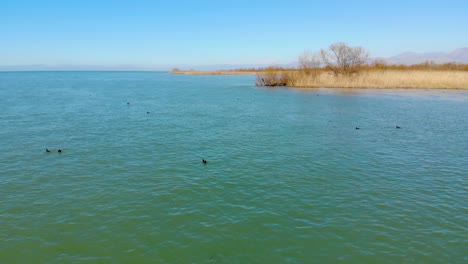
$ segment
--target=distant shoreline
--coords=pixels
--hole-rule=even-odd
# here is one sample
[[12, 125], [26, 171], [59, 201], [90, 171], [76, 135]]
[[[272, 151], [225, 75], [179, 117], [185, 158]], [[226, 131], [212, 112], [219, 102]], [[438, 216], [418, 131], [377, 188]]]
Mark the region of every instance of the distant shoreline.
[[210, 71], [190, 70], [173, 70], [169, 72], [172, 74], [197, 75], [255, 75], [264, 74], [265, 72], [266, 71], [260, 70], [216, 70]]

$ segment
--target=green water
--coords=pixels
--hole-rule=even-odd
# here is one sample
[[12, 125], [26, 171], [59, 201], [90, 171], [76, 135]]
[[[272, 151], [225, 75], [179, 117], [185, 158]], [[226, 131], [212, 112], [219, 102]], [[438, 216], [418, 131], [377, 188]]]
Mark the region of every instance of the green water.
[[265, 89], [253, 87], [253, 76], [188, 76], [149, 72], [5, 72], [0, 74], [0, 263], [468, 263], [468, 91], [393, 90]]

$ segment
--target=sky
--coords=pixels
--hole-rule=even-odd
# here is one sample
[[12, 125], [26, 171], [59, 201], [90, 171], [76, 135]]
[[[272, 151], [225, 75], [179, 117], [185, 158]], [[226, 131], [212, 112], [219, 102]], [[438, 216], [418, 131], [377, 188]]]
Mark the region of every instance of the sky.
[[130, 1], [108, 0], [55, 1], [49, 0], [0, 0], [0, 69], [14, 69], [26, 66], [30, 68], [47, 66], [61, 68], [73, 67], [83, 69], [104, 68], [113, 69], [169, 69], [173, 67], [188, 67], [195, 68], [210, 65], [239, 65], [286, 64], [295, 62], [300, 54], [306, 50], [317, 51], [337, 42], [345, 42], [352, 46], [362, 46], [368, 50], [372, 57], [387, 57], [410, 51], [418, 52], [451, 51], [457, 48], [468, 47], [468, 1], [394, 0], [384, 1], [352, 1], [268, 0], [190, 1], [134, 0]]

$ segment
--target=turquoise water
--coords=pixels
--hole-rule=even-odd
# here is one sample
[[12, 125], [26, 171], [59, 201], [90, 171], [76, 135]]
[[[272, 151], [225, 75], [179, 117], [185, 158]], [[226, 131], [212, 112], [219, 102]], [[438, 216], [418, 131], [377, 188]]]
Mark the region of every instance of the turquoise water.
[[151, 72], [0, 72], [0, 137], [2, 148], [0, 155], [0, 263], [382, 263], [467, 263], [468, 257], [468, 91], [390, 90], [265, 89], [254, 87], [253, 76], [190, 76]]

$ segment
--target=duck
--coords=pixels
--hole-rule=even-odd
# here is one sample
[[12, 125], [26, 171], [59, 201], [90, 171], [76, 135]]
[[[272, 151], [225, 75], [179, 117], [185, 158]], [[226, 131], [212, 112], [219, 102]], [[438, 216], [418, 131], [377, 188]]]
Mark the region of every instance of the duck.
[[205, 164], [207, 164], [207, 161], [204, 159], [202, 159], [202, 163]]
[[361, 128], [357, 127], [354, 129], [358, 130]]
[[397, 129], [401, 129], [401, 127], [397, 125], [396, 128]]
[[62, 153], [62, 150], [60, 149], [59, 148], [58, 153]]
[[51, 152], [47, 147], [46, 150], [47, 153]]

